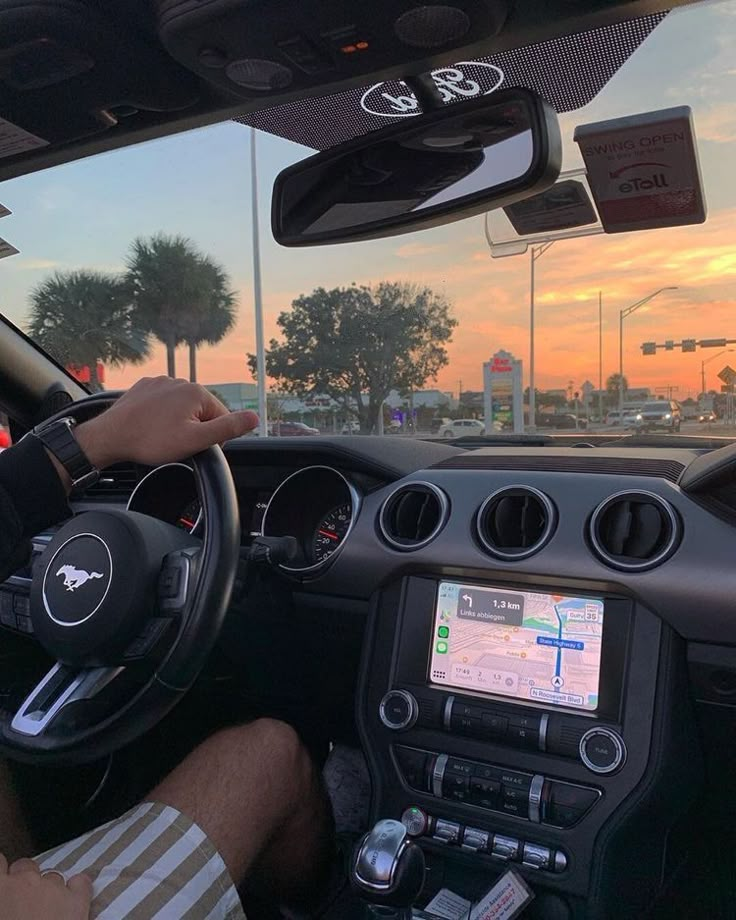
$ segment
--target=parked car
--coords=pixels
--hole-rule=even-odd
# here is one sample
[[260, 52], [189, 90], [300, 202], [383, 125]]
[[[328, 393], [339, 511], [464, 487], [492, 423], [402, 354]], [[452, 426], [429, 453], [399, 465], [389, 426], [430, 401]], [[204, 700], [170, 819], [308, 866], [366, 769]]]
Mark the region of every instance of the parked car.
[[319, 429], [309, 426], [302, 422], [282, 421], [273, 422], [271, 433], [275, 436], [315, 436], [320, 434]]
[[431, 420], [430, 425], [430, 433], [435, 434], [439, 434], [442, 429], [447, 426], [451, 425], [452, 421], [450, 418], [443, 417], [441, 418], [435, 418]]
[[477, 419], [458, 419], [452, 421], [440, 429], [440, 436], [444, 438], [453, 438], [467, 436], [479, 436], [485, 434], [485, 423]]
[[617, 426], [621, 424], [621, 412], [618, 410], [612, 410], [607, 413], [605, 420], [605, 426]]
[[679, 404], [673, 400], [660, 400], [646, 403], [636, 417], [636, 423], [638, 431], [662, 430], [672, 432], [679, 432], [682, 418], [681, 410]]
[[340, 432], [344, 435], [355, 434], [360, 434], [360, 423], [356, 420], [351, 420], [344, 423]]

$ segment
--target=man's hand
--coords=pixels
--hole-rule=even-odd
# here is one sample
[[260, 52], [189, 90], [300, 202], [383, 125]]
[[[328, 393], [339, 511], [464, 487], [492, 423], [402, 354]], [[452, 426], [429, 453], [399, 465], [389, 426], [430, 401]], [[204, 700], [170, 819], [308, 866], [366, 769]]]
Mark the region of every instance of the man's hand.
[[176, 461], [197, 453], [212, 445], [243, 435], [257, 426], [259, 417], [252, 411], [231, 412], [204, 387], [178, 379], [158, 377], [141, 379], [106, 411], [94, 419], [75, 428], [75, 436], [92, 464], [100, 468], [125, 460], [154, 465]]
[[77, 875], [65, 882], [59, 873], [50, 873], [42, 876], [36, 863], [29, 859], [18, 860], [9, 867], [6, 858], [0, 853], [0, 920], [40, 920], [46, 918], [57, 920], [85, 920], [89, 917], [92, 894], [92, 883], [86, 875]]

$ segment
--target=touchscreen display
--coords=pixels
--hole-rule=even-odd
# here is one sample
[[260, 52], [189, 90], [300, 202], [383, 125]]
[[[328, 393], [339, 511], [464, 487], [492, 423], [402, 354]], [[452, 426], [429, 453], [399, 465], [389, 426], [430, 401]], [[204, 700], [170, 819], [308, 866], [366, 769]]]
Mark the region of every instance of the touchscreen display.
[[430, 682], [459, 689], [588, 710], [596, 710], [598, 701], [604, 606], [602, 599], [516, 591], [500, 588], [441, 581], [438, 590], [430, 664]]

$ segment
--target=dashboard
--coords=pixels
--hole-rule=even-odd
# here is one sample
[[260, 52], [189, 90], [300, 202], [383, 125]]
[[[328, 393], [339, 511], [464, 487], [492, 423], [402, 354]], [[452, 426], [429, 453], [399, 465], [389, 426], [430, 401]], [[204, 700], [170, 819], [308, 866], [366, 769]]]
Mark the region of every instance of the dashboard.
[[[239, 501], [244, 555], [256, 535], [296, 538], [296, 556], [265, 575], [258, 595], [240, 601], [226, 624], [221, 647], [245, 693], [310, 711], [305, 723], [337, 737], [357, 738], [367, 757], [373, 789], [371, 818], [398, 817], [424, 849], [437, 878], [459, 872], [466, 895], [487, 888], [489, 875], [513, 864], [559, 917], [607, 916], [604, 904], [617, 904], [625, 917], [641, 914], [687, 860], [679, 830], [706, 791], [705, 776], [724, 776], [718, 807], [736, 807], [728, 778], [736, 765], [736, 752], [727, 740], [736, 734], [736, 618], [732, 613], [736, 502], [736, 450], [493, 446], [468, 451], [436, 442], [345, 437], [234, 441], [226, 449]], [[113, 500], [196, 533], [205, 527], [193, 471], [184, 463], [151, 470], [121, 470], [83, 496], [78, 511]], [[637, 886], [625, 884], [632, 864], [638, 865]]]

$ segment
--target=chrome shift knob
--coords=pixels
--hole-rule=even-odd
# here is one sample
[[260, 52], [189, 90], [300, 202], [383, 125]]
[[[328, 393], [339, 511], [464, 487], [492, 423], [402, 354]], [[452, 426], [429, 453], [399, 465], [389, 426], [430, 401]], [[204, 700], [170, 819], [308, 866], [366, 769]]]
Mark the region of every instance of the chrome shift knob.
[[371, 831], [363, 837], [356, 849], [351, 869], [351, 881], [354, 888], [366, 901], [374, 905], [400, 908], [409, 911], [419, 895], [423, 886], [425, 865], [424, 855], [420, 847], [412, 841], [402, 823], [392, 819], [384, 819], [377, 822]]

